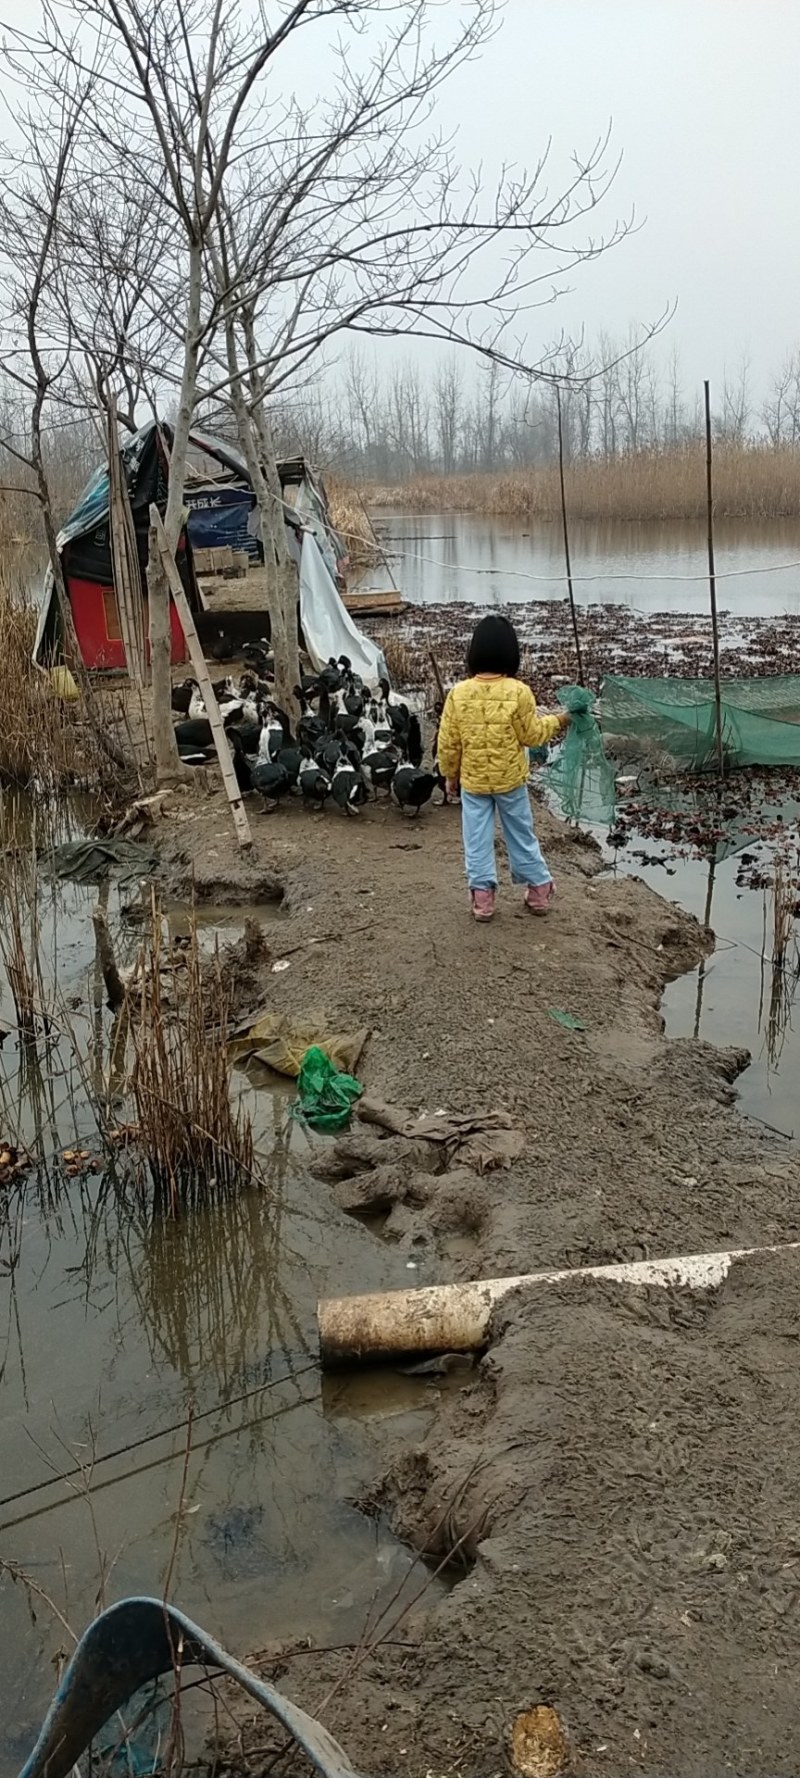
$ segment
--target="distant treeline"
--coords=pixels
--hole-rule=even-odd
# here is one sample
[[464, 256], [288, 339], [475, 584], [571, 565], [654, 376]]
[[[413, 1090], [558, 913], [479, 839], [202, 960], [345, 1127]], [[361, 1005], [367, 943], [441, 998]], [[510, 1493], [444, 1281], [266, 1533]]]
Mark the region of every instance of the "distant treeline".
[[[336, 391], [309, 392], [295, 420], [311, 442], [318, 461], [333, 463], [346, 475], [386, 483], [424, 475], [472, 475], [522, 469], [554, 461], [559, 451], [555, 389], [544, 382], [526, 388], [492, 364], [468, 384], [463, 379], [463, 361], [449, 355], [427, 370], [412, 360], [379, 374], [365, 357], [354, 355], [337, 370]], [[603, 336], [592, 349], [573, 350], [561, 368], [571, 380], [562, 387], [564, 454], [570, 463], [627, 458], [642, 452], [673, 455], [703, 437], [703, 387], [686, 392], [677, 355], [664, 364], [654, 345], [631, 351], [626, 343]], [[740, 448], [754, 443], [775, 449], [800, 444], [800, 347], [789, 354], [760, 404], [752, 399], [749, 367], [745, 359], [712, 393], [714, 435], [719, 444]]]

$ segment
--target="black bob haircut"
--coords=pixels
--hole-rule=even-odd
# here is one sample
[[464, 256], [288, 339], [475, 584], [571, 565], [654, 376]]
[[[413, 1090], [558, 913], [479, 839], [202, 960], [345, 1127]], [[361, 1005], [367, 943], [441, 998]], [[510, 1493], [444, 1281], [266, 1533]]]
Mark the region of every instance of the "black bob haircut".
[[467, 668], [471, 676], [487, 673], [513, 677], [518, 673], [520, 662], [520, 650], [517, 634], [509, 620], [498, 614], [490, 614], [479, 621], [472, 635], [467, 654]]

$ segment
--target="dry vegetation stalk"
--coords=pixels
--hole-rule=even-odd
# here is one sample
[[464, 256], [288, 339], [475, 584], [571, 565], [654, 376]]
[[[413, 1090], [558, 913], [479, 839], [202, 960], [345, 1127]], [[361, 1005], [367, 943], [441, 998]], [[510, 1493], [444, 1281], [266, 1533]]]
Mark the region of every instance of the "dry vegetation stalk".
[[0, 899], [0, 957], [13, 1001], [20, 1038], [27, 1043], [35, 1042], [38, 1031], [48, 1031], [52, 1014], [46, 1007], [46, 991], [42, 961], [38, 866], [36, 846], [36, 828], [34, 824], [30, 851], [11, 851], [8, 855]]
[[[647, 450], [611, 458], [595, 457], [566, 464], [570, 517], [596, 522], [620, 521], [701, 520], [706, 514], [704, 446], [698, 441], [676, 451]], [[495, 473], [445, 476], [441, 475], [418, 476], [387, 486], [368, 485], [363, 490], [368, 504], [421, 512], [462, 511], [489, 516], [495, 514], [526, 520], [558, 521], [561, 510], [557, 462]], [[800, 451], [793, 448], [718, 444], [715, 449], [715, 517], [755, 520], [800, 517]]]
[[99, 741], [115, 729], [118, 715], [95, 687], [92, 700], [92, 728], [83, 700], [65, 701], [56, 694], [50, 674], [34, 665], [32, 657], [38, 618], [34, 607], [8, 585], [0, 568], [0, 658], [3, 664], [4, 697], [0, 700], [0, 785], [17, 789], [33, 788], [48, 796], [69, 785], [90, 781], [107, 790], [119, 789], [119, 772]]
[[382, 559], [382, 554], [360, 492], [340, 478], [327, 476], [326, 483], [331, 519], [348, 550], [352, 567], [358, 569], [372, 567]]
[[141, 974], [141, 1003], [133, 1029], [135, 1056], [132, 1082], [142, 1146], [159, 1201], [171, 1215], [231, 1192], [254, 1177], [254, 1149], [251, 1122], [242, 1106], [232, 1104], [227, 1039], [231, 1008], [229, 990], [217, 951], [211, 960], [202, 958], [194, 919], [181, 961], [186, 966], [166, 972], [161, 917], [153, 895], [144, 964]]

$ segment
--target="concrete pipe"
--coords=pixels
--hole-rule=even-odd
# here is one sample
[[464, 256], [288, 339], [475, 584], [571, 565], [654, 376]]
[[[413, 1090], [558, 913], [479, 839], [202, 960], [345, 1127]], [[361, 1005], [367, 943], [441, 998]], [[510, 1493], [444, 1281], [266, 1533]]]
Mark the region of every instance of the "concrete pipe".
[[800, 1242], [783, 1246], [749, 1250], [737, 1250], [569, 1270], [554, 1270], [503, 1278], [321, 1300], [316, 1308], [322, 1366], [376, 1361], [410, 1353], [461, 1352], [477, 1350], [486, 1343], [493, 1307], [515, 1290], [575, 1279], [605, 1279], [633, 1285], [709, 1289], [722, 1283], [734, 1259], [796, 1251]]

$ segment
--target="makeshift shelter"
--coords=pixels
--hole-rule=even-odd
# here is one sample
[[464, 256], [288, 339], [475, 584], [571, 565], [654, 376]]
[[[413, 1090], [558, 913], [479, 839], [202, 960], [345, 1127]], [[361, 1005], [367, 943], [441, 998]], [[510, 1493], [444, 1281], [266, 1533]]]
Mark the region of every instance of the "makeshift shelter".
[[[247, 593], [238, 611], [229, 598], [222, 613], [201, 596], [194, 564], [194, 551], [232, 548], [247, 555], [253, 569], [265, 560], [258, 511], [244, 456], [231, 442], [192, 430], [185, 488], [188, 519], [178, 547], [177, 564], [202, 643], [224, 631], [235, 648], [270, 635], [266, 602]], [[345, 652], [366, 680], [373, 684], [386, 669], [381, 651], [357, 629], [339, 597], [348, 556], [330, 521], [324, 488], [301, 456], [279, 463], [288, 549], [298, 570], [298, 617], [302, 642], [316, 665]], [[58, 544], [77, 637], [85, 665], [91, 669], [123, 669], [125, 652], [113, 577], [110, 543], [108, 467], [100, 465], [59, 535]], [[134, 522], [142, 590], [145, 598], [150, 504], [155, 503], [163, 516], [167, 499], [171, 429], [151, 421], [122, 445], [122, 460]], [[52, 574], [47, 570], [33, 658], [41, 665], [52, 665], [61, 657], [62, 625]], [[186, 659], [184, 638], [176, 611], [171, 607], [173, 663]]]
[[[59, 534], [57, 542], [78, 642], [84, 663], [89, 668], [120, 669], [126, 662], [111, 562], [108, 466], [104, 463], [97, 467], [78, 503]], [[161, 431], [152, 421], [124, 443], [121, 455], [134, 522], [142, 588], [146, 587], [146, 572], [150, 504], [155, 502], [163, 516], [166, 507], [168, 468]], [[40, 664], [55, 664], [62, 651], [62, 621], [50, 568], [45, 579], [33, 658]], [[193, 610], [199, 609], [199, 598], [183, 534], [177, 556], [179, 572]], [[173, 661], [185, 659], [185, 643], [174, 607], [171, 611]]]

